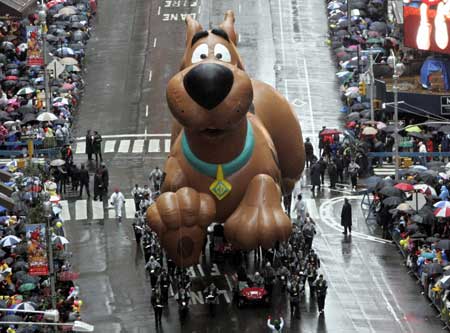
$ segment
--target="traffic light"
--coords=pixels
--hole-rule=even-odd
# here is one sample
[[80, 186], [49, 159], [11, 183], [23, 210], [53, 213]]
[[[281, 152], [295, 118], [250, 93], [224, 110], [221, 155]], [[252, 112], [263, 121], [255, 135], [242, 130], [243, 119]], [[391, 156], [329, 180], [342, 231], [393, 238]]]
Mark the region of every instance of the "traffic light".
[[364, 81], [360, 81], [362, 82], [359, 82], [359, 93], [361, 96], [366, 95], [366, 83]]

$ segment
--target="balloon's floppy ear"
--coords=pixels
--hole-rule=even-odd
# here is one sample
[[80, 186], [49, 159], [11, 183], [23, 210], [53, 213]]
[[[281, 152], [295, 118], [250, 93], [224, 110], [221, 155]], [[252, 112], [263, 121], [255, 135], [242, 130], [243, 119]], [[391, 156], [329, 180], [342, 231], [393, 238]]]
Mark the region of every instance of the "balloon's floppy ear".
[[235, 21], [235, 16], [233, 11], [232, 10], [228, 10], [225, 14], [224, 20], [222, 24], [220, 24], [220, 28], [224, 30], [227, 34], [231, 42], [236, 46], [237, 46], [237, 34], [235, 31], [234, 25]]
[[198, 32], [202, 31], [203, 29], [200, 23], [198, 22], [189, 15], [188, 15], [185, 20], [186, 24], [186, 45], [185, 52], [182, 59], [181, 69], [185, 68], [187, 64], [187, 55], [191, 48], [191, 42], [194, 35]]

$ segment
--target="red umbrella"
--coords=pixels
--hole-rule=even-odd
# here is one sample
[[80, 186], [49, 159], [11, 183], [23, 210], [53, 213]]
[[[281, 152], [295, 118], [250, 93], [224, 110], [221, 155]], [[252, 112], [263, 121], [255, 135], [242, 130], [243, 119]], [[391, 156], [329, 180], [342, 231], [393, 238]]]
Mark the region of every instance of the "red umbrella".
[[356, 126], [356, 122], [355, 121], [351, 121], [347, 123], [346, 126], [348, 128], [352, 128]]
[[401, 190], [405, 192], [413, 191], [415, 190], [413, 185], [412, 185], [408, 183], [398, 183], [400, 184], [396, 184], [394, 187]]
[[66, 1], [64, 0], [53, 0], [49, 2], [46, 5], [48, 9], [49, 9], [58, 4], [63, 3]]
[[7, 76], [3, 79], [6, 81], [13, 81], [18, 80], [18, 77], [16, 76]]
[[333, 135], [337, 134], [341, 134], [343, 132], [341, 132], [336, 129], [327, 129], [323, 130], [320, 134], [320, 136]]
[[446, 207], [442, 207], [444, 208], [438, 208], [434, 211], [434, 215], [437, 217], [441, 217], [445, 218], [450, 217], [450, 208]]

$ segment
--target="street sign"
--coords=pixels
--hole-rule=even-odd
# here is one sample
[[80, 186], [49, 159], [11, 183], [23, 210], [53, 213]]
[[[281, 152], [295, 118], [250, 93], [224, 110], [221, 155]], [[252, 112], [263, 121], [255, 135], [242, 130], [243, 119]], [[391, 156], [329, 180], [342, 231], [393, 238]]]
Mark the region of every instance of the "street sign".
[[450, 96], [441, 96], [441, 114], [444, 115], [450, 115]]
[[61, 62], [54, 58], [47, 66], [46, 69], [49, 74], [55, 77], [59, 77], [60, 74], [64, 71], [65, 67]]

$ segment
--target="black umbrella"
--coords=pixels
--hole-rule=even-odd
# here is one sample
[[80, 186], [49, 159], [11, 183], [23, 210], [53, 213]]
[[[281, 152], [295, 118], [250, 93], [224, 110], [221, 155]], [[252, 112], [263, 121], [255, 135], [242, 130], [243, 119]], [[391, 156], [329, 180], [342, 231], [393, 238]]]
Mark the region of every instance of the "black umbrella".
[[408, 225], [406, 228], [407, 231], [412, 232], [413, 232], [413, 233], [418, 231], [419, 230], [419, 226], [417, 224], [413, 223], [413, 224]]
[[450, 132], [450, 125], [447, 125], [440, 127], [438, 131], [439, 132], [446, 134], [449, 134]]
[[11, 119], [10, 115], [6, 112], [4, 111], [0, 111], [0, 121], [10, 121]]
[[40, 122], [36, 120], [36, 115], [31, 113], [28, 113], [23, 117], [22, 122], [24, 124], [28, 124], [37, 123]]
[[411, 218], [411, 220], [412, 222], [421, 224], [423, 222], [424, 218], [421, 216], [417, 214], [415, 216], [414, 214]]
[[403, 192], [400, 190], [392, 186], [384, 186], [378, 193], [388, 197], [393, 197], [393, 196], [401, 198], [403, 197]]
[[25, 105], [20, 107], [16, 110], [16, 111], [22, 114], [33, 113], [34, 113], [34, 109], [30, 106]]
[[443, 250], [450, 250], [450, 240], [448, 239], [444, 239], [439, 241], [438, 241], [436, 245], [437, 248], [439, 248]]
[[14, 263], [12, 267], [15, 270], [19, 270], [28, 268], [28, 264], [24, 261], [18, 261]]
[[403, 202], [404, 201], [400, 198], [395, 196], [391, 197], [388, 197], [382, 201], [384, 205], [388, 206], [389, 207], [395, 207], [399, 205], [399, 204]]
[[376, 188], [378, 184], [382, 181], [382, 178], [377, 176], [373, 176], [369, 177], [360, 181], [360, 183], [369, 188]]
[[434, 209], [431, 207], [426, 205], [419, 210], [418, 214], [423, 217], [423, 219], [422, 224], [431, 225], [435, 219], [434, 213]]
[[377, 21], [372, 23], [371, 23], [368, 30], [377, 31], [383, 34], [387, 33], [387, 27], [386, 23]]
[[428, 121], [424, 123], [424, 126], [426, 126], [430, 128], [437, 129], [441, 127], [443, 125], [438, 122], [434, 121]]
[[427, 238], [426, 239], [425, 241], [429, 243], [432, 243], [437, 242], [441, 239], [440, 238], [432, 236]]
[[417, 231], [411, 235], [410, 238], [415, 240], [422, 239], [426, 238], [428, 236], [420, 232]]
[[428, 272], [429, 275], [441, 274], [443, 273], [443, 269], [441, 265], [440, 264], [436, 262], [433, 262], [429, 264], [425, 264], [423, 268], [423, 271]]

